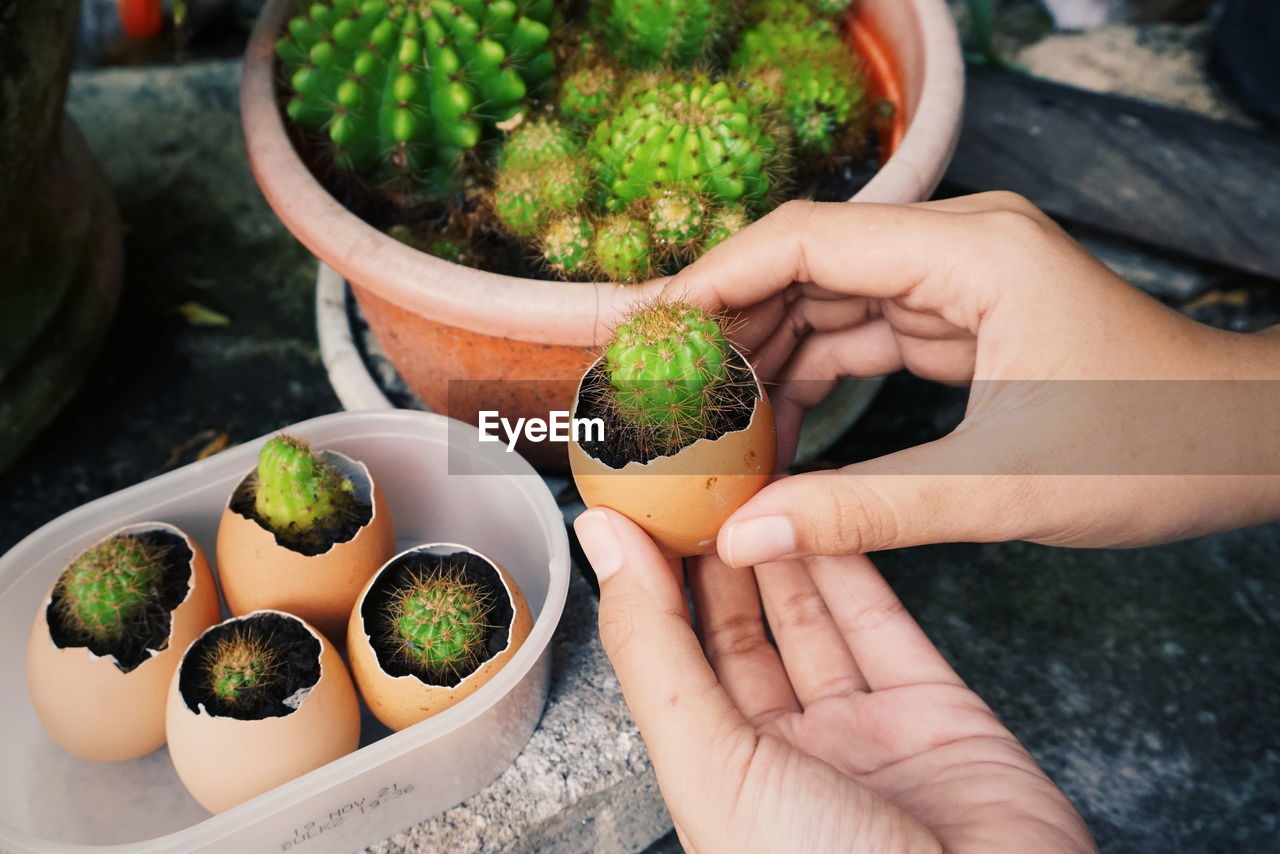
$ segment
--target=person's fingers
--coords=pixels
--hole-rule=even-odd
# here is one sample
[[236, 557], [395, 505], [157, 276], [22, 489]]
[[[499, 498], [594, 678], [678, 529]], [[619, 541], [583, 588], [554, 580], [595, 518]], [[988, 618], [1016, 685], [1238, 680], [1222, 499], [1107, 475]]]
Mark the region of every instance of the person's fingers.
[[663, 783], [674, 794], [700, 771], [690, 764], [713, 758], [718, 750], [731, 750], [736, 746], [727, 742], [755, 737], [751, 729], [718, 681], [686, 617], [683, 593], [669, 564], [652, 540], [634, 523], [612, 510], [594, 507], [574, 520], [579, 540], [600, 581], [599, 627], [601, 640]]
[[812, 581], [823, 598], [838, 630], [872, 691], [917, 684], [946, 684], [962, 686], [963, 682], [912, 617], [868, 558], [858, 555], [843, 557], [817, 557], [805, 561]]
[[823, 597], [799, 560], [757, 565], [755, 572], [766, 614], [789, 678], [800, 704], [806, 707], [820, 700], [845, 696], [867, 689], [867, 685], [840, 633]]
[[769, 640], [764, 625], [759, 594], [753, 573], [728, 567], [713, 554], [691, 560], [688, 575], [698, 633], [707, 656], [721, 683], [749, 723], [758, 729], [780, 715], [801, 710], [778, 653]]
[[664, 297], [687, 300], [709, 308], [751, 306], [798, 282], [812, 282], [827, 290], [861, 296], [885, 298], [904, 296], [932, 279], [948, 292], [924, 303], [965, 301], [965, 305], [951, 306], [957, 316], [975, 324], [995, 294], [956, 294], [951, 271], [971, 268], [988, 253], [984, 246], [988, 232], [1013, 233], [1011, 219], [1022, 215], [1004, 209], [989, 215], [1003, 217], [1001, 229], [979, 217], [917, 207], [855, 203], [820, 203], [791, 201], [724, 241], [672, 278], [663, 289]]
[[986, 434], [960, 429], [946, 438], [838, 470], [807, 473], [784, 478], [767, 485], [728, 518], [718, 534], [717, 549], [724, 562], [740, 568], [800, 556], [851, 554], [936, 542], [969, 541], [989, 542], [1021, 538], [1036, 521], [1029, 516], [1033, 510], [1018, 499], [1026, 480], [1002, 474], [970, 474], [965, 471], [995, 471]]

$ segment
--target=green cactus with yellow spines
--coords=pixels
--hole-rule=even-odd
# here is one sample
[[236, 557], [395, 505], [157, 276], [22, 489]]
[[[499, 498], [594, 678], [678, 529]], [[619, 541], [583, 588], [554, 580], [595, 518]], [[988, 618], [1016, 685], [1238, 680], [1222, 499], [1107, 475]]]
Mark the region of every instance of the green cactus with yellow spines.
[[335, 165], [381, 180], [409, 179], [436, 193], [453, 188], [463, 152], [475, 147], [494, 126], [526, 110], [528, 97], [543, 88], [555, 69], [548, 43], [554, 8], [550, 0], [327, 0], [313, 3], [288, 22], [286, 34], [276, 45], [291, 91], [285, 110], [295, 122], [329, 136]]
[[282, 435], [271, 439], [261, 448], [253, 485], [255, 514], [277, 534], [305, 535], [349, 512], [355, 500], [354, 484], [331, 465], [312, 452], [306, 443], [294, 437]]
[[614, 113], [598, 125], [588, 144], [606, 209], [619, 212], [636, 202], [672, 190], [688, 190], [713, 203], [737, 202], [754, 211], [764, 211], [776, 195], [786, 150], [774, 136], [765, 109], [737, 95], [729, 83], [703, 74], [679, 75], [669, 74], [641, 75], [627, 86]]
[[396, 656], [429, 681], [441, 676], [455, 677], [468, 671], [483, 661], [490, 627], [488, 621], [493, 606], [492, 595], [479, 585], [469, 582], [442, 562], [435, 567], [418, 573], [407, 586], [397, 592], [386, 608], [391, 628], [389, 640]]
[[605, 36], [613, 55], [630, 68], [640, 70], [658, 67], [690, 68], [704, 67], [712, 61], [721, 47], [732, 34], [737, 15], [736, 0], [612, 0], [604, 25]]
[[139, 621], [146, 609], [162, 602], [163, 565], [159, 551], [138, 536], [123, 534], [98, 543], [81, 553], [61, 575], [56, 586], [56, 599], [63, 624], [80, 636], [100, 643], [118, 641], [124, 637], [128, 626]]
[[653, 273], [652, 258], [653, 254], [652, 237], [646, 222], [626, 213], [607, 216], [597, 227], [592, 250], [594, 264], [601, 274], [611, 281], [634, 283], [648, 279]]
[[737, 381], [730, 367], [730, 347], [717, 320], [703, 310], [686, 304], [659, 303], [641, 308], [615, 330], [614, 337], [604, 354], [605, 369], [617, 415], [646, 434], [650, 448], [661, 454], [671, 453], [706, 435], [716, 413], [724, 407], [725, 391]]
[[208, 674], [208, 687], [212, 694], [230, 706], [245, 705], [255, 692], [269, 685], [278, 675], [281, 662], [279, 653], [270, 647], [266, 640], [237, 626], [230, 635], [223, 637], [207, 652], [203, 665], [204, 672]]
[[545, 225], [559, 214], [571, 213], [589, 195], [592, 175], [579, 143], [558, 121], [545, 119], [524, 124], [513, 132], [504, 145], [499, 161], [494, 188], [494, 212], [505, 227], [514, 234], [527, 239], [537, 237]]
[[705, 232], [708, 216], [708, 207], [697, 194], [686, 189], [678, 188], [660, 194], [649, 201], [649, 219], [650, 231], [658, 246], [670, 252], [678, 252], [694, 245]]
[[568, 214], [553, 218], [541, 234], [541, 243], [544, 258], [549, 267], [563, 276], [570, 276], [582, 272], [590, 262], [594, 229], [589, 219], [577, 214]]
[[798, 155], [822, 157], [846, 152], [858, 144], [867, 102], [865, 76], [831, 21], [799, 13], [788, 17], [768, 16], [744, 32], [729, 65], [739, 76], [743, 95], [754, 104], [779, 112], [792, 134]]
[[750, 224], [751, 220], [744, 209], [737, 205], [723, 205], [713, 211], [709, 220], [705, 236], [701, 245], [701, 251], [705, 252], [727, 239]]

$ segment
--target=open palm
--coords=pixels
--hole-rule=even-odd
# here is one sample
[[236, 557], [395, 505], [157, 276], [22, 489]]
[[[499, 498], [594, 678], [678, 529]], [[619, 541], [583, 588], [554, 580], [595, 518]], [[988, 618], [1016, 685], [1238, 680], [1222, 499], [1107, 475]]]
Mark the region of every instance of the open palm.
[[[701, 854], [788, 851], [1084, 852], [1097, 850], [1077, 812], [980, 698], [963, 684], [865, 557], [818, 558], [769, 564], [748, 572], [728, 567], [712, 556], [692, 561], [688, 577], [698, 631], [694, 634], [676, 572], [640, 529], [617, 513], [597, 509], [579, 530], [588, 553], [602, 575], [601, 630], [603, 641], [650, 751], [662, 790], [685, 849]], [[596, 545], [601, 522], [615, 538], [616, 551], [602, 555]]]

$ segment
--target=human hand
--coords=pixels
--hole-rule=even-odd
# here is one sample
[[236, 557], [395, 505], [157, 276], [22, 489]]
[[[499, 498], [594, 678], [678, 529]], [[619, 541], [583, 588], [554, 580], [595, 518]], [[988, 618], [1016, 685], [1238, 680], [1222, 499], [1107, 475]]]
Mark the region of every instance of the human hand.
[[[728, 567], [712, 555], [691, 562], [689, 580], [699, 630], [694, 636], [677, 571], [636, 524], [601, 507], [580, 515], [574, 527], [601, 583], [600, 636], [646, 744], [681, 842], [689, 852], [911, 852], [1061, 854], [1097, 851], [1079, 815], [1016, 739], [953, 671], [864, 556], [810, 558], [743, 570]], [[767, 640], [764, 614], [778, 648]]]
[[707, 307], [741, 311], [746, 320], [737, 333], [763, 378], [777, 381], [772, 390], [784, 460], [790, 454], [804, 409], [823, 398], [840, 376], [873, 376], [905, 368], [922, 377], [972, 386], [965, 420], [942, 440], [832, 472], [805, 474], [774, 482], [730, 517], [717, 540], [720, 557], [737, 566], [811, 554], [849, 554], [930, 542], [1022, 539], [1072, 546], [1128, 546], [1163, 541], [1269, 520], [1280, 515], [1280, 445], [1272, 441], [1280, 403], [1275, 384], [1247, 381], [1280, 379], [1280, 337], [1227, 333], [1197, 324], [1145, 296], [1109, 271], [1027, 201], [1009, 193], [991, 193], [907, 206], [791, 202], [717, 247], [672, 279], [663, 293]]

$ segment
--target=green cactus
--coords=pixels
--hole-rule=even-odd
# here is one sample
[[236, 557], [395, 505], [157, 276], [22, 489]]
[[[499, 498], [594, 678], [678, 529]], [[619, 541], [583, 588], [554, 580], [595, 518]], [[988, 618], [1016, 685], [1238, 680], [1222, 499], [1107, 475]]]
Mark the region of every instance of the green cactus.
[[251, 696], [255, 690], [270, 684], [275, 677], [280, 666], [279, 655], [262, 638], [246, 633], [238, 627], [231, 635], [220, 639], [208, 653], [204, 666], [208, 676], [210, 689], [215, 696], [230, 705], [240, 705]]
[[703, 252], [707, 251], [722, 242], [735, 233], [749, 225], [751, 221], [743, 208], [737, 205], [724, 205], [714, 210], [709, 221], [705, 237], [701, 247]]
[[393, 630], [391, 640], [398, 656], [427, 676], [444, 674], [454, 675], [476, 666], [484, 657], [489, 626], [486, 622], [492, 606], [491, 596], [478, 585], [470, 583], [441, 565], [430, 572], [421, 573], [392, 599], [388, 606]]
[[521, 125], [509, 138], [500, 157], [494, 191], [494, 210], [500, 221], [515, 235], [526, 238], [535, 237], [545, 224], [557, 214], [571, 212], [587, 197], [591, 182], [591, 172], [577, 142], [559, 122], [544, 120]]
[[726, 81], [715, 81], [703, 74], [686, 75], [658, 74], [636, 77], [625, 89], [616, 112], [598, 125], [588, 145], [606, 206], [609, 211], [622, 211], [634, 202], [679, 189], [696, 193], [709, 202], [738, 202], [755, 212], [765, 210], [776, 194], [783, 150], [770, 131], [765, 108], [737, 95]]
[[585, 217], [575, 214], [569, 214], [553, 219], [543, 232], [541, 239], [543, 254], [548, 266], [562, 275], [571, 275], [581, 272], [588, 263], [594, 232], [591, 222]]
[[600, 272], [610, 280], [621, 282], [638, 282], [648, 278], [652, 272], [652, 240], [647, 224], [627, 214], [615, 214], [606, 218], [598, 227], [592, 250], [595, 263]]
[[80, 554], [61, 576], [57, 584], [61, 615], [65, 624], [81, 635], [100, 642], [118, 640], [123, 637], [127, 626], [136, 620], [148, 606], [162, 601], [163, 566], [156, 550], [139, 537], [132, 535], [119, 535], [99, 543]]
[[737, 3], [730, 0], [613, 0], [605, 24], [605, 36], [614, 56], [631, 68], [641, 70], [659, 66], [690, 68], [708, 64], [731, 33], [734, 22]]
[[777, 109], [792, 132], [797, 153], [808, 156], [825, 156], [847, 152], [859, 143], [859, 131], [866, 108], [866, 81], [854, 57], [830, 21], [814, 18], [805, 21], [803, 14], [784, 19], [769, 16], [745, 32], [731, 60], [731, 68], [741, 75], [745, 98], [763, 109]]
[[679, 250], [690, 246], [700, 238], [705, 230], [707, 215], [707, 207], [697, 194], [684, 189], [674, 189], [666, 192], [651, 200], [649, 218], [650, 230], [658, 245], [668, 250]]
[[286, 35], [276, 45], [291, 89], [285, 111], [296, 123], [328, 134], [337, 166], [371, 176], [377, 180], [409, 178], [434, 192], [452, 187], [464, 151], [475, 147], [493, 126], [526, 110], [526, 97], [543, 87], [555, 69], [548, 43], [554, 0], [326, 0], [314, 3], [288, 22]]
[[808, 3], [818, 14], [829, 17], [836, 17], [842, 15], [848, 8], [850, 4], [850, 0], [808, 0]]
[[304, 442], [293, 437], [281, 435], [269, 440], [260, 451], [254, 490], [254, 508], [258, 517], [278, 534], [306, 534], [329, 520], [348, 512], [354, 500], [354, 484], [333, 467], [316, 456]]
[[657, 304], [637, 310], [626, 323], [618, 327], [604, 357], [614, 403], [622, 419], [646, 432], [662, 453], [672, 453], [704, 435], [723, 398], [719, 391], [730, 382], [729, 347], [718, 322], [702, 309], [680, 304]]
[[565, 79], [562, 85], [557, 105], [560, 115], [569, 121], [593, 127], [612, 109], [621, 86], [621, 78], [616, 69], [605, 63], [595, 63], [580, 68]]

